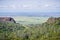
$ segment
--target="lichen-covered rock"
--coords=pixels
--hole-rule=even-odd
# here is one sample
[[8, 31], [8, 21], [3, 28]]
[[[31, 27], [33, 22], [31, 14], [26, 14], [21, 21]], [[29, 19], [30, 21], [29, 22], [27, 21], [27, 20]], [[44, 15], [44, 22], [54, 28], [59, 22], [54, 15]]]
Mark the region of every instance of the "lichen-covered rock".
[[16, 23], [16, 22], [13, 18], [9, 17], [0, 17], [0, 22], [11, 22]]

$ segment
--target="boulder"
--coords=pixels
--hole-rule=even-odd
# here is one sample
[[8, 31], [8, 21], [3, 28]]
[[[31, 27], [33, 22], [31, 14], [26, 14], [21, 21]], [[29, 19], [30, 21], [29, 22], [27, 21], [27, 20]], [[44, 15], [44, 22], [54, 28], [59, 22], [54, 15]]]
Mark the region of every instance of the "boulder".
[[0, 17], [0, 22], [11, 22], [16, 23], [16, 22], [13, 18], [9, 17]]

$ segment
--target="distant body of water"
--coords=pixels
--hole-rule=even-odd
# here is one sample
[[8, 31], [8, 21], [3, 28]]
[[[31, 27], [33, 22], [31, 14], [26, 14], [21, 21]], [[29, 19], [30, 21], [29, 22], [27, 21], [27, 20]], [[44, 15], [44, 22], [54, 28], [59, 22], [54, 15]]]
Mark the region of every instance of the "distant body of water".
[[41, 17], [39, 16], [48, 17], [60, 17], [60, 12], [0, 12], [0, 16], [36, 16]]

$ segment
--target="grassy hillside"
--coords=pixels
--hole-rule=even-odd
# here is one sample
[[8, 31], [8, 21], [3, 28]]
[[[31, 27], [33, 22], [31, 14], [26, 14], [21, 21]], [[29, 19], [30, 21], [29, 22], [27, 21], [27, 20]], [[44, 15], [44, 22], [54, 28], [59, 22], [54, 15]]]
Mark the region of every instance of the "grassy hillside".
[[30, 25], [23, 25], [15, 23], [7, 22], [0, 22], [0, 40], [60, 40], [60, 20], [58, 20], [52, 24], [48, 24], [48, 22], [46, 22], [41, 25], [42, 24]]

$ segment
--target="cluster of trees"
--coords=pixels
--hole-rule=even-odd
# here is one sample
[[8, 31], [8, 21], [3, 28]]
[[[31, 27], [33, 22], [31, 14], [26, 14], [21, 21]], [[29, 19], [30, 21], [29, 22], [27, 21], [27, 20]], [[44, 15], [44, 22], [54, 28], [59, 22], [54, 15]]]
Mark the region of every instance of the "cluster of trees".
[[[52, 24], [48, 24], [47, 22], [39, 25], [34, 26], [36, 25], [21, 25], [16, 23], [6, 22], [0, 22], [0, 40], [60, 40], [60, 20], [57, 20], [56, 22]], [[30, 26], [31, 26], [31, 27], [30, 28]]]

